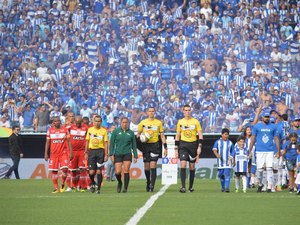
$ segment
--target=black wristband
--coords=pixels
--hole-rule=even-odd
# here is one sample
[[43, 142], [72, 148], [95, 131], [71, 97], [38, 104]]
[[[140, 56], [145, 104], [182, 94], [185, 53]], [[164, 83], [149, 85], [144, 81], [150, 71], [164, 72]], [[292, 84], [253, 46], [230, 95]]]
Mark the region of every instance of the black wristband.
[[198, 144], [201, 144], [202, 146], [203, 140], [204, 139], [198, 139]]
[[167, 143], [165, 143], [163, 144], [165, 149], [167, 149]]
[[178, 147], [180, 142], [175, 140], [175, 146], [177, 146]]

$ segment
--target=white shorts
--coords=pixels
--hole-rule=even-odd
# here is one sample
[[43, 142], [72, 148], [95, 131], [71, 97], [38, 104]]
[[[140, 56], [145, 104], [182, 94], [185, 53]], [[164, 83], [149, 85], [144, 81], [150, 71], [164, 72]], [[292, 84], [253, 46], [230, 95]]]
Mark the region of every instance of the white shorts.
[[299, 186], [300, 182], [300, 173], [298, 173], [295, 181], [295, 184], [298, 184]]
[[266, 168], [272, 168], [273, 166], [274, 153], [272, 152], [256, 152], [256, 157], [257, 169]]
[[282, 157], [278, 158], [277, 159], [274, 155], [273, 162], [273, 170], [283, 169], [282, 168], [283, 162]]

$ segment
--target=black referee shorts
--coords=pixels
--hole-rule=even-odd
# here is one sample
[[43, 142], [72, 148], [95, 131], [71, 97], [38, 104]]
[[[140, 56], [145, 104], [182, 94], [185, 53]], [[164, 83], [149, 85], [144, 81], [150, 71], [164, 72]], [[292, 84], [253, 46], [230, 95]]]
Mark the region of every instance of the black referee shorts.
[[159, 142], [155, 142], [157, 143], [142, 143], [142, 147], [143, 159], [144, 162], [157, 161], [159, 158], [162, 150], [160, 146]]
[[180, 141], [179, 148], [179, 153], [180, 161], [188, 161], [192, 163], [195, 163], [197, 155], [198, 143], [198, 141], [192, 142], [190, 142]]
[[89, 170], [96, 170], [101, 168], [97, 166], [104, 163], [104, 149], [100, 148], [101, 149], [92, 149], [89, 151], [88, 158], [88, 162]]

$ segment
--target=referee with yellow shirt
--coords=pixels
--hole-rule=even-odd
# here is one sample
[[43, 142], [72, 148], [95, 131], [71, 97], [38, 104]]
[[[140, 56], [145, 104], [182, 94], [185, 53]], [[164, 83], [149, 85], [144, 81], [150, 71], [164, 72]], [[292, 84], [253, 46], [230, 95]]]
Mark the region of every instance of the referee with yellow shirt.
[[100, 194], [100, 190], [102, 181], [102, 169], [104, 168], [102, 164], [107, 161], [108, 157], [108, 137], [106, 129], [101, 126], [102, 118], [98, 115], [96, 115], [93, 120], [93, 127], [90, 127], [87, 132], [86, 138], [85, 157], [88, 161], [89, 170], [89, 174], [91, 182], [91, 186], [90, 189], [92, 193], [94, 193], [96, 184], [95, 179], [95, 173], [97, 173], [97, 194]]
[[149, 192], [153, 192], [157, 175], [156, 170], [157, 161], [159, 157], [161, 150], [159, 142], [159, 135], [160, 135], [164, 149], [164, 156], [167, 157], [167, 146], [165, 137], [163, 132], [164, 132], [163, 126], [161, 121], [155, 118], [155, 112], [156, 112], [154, 107], [149, 107], [146, 111], [148, 118], [141, 121], [138, 125], [138, 132], [137, 137], [139, 137], [141, 133], [146, 132], [150, 135], [150, 139], [145, 143], [141, 144], [141, 150], [143, 154], [144, 167], [145, 175], [147, 180], [146, 191]]
[[177, 124], [175, 142], [175, 149], [177, 158], [179, 154], [181, 169], [180, 167], [181, 182], [182, 186], [180, 189], [181, 194], [186, 192], [185, 182], [186, 178], [186, 170], [187, 162], [189, 162], [189, 168], [190, 172], [189, 181], [189, 192], [194, 192], [193, 186], [195, 174], [195, 163], [201, 152], [202, 143], [203, 137], [202, 133], [202, 129], [199, 121], [191, 116], [191, 107], [188, 105], [184, 105], [183, 110], [184, 118], [179, 120]]

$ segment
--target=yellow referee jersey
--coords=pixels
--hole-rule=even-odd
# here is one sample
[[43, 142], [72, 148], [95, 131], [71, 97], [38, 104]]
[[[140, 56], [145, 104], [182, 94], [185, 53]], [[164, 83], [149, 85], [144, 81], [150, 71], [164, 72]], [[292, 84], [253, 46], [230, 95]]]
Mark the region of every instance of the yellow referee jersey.
[[88, 130], [86, 137], [86, 140], [89, 140], [89, 148], [90, 150], [102, 148], [104, 149], [104, 144], [107, 140], [108, 142], [108, 137], [106, 129], [102, 127], [99, 129], [94, 128], [96, 127], [90, 127]]
[[180, 140], [187, 142], [193, 142], [198, 140], [197, 135], [199, 133], [197, 132], [202, 130], [200, 123], [197, 119], [193, 118], [192, 118], [188, 120], [184, 118], [178, 121], [176, 131], [178, 134], [179, 132], [181, 136]]
[[154, 143], [158, 142], [159, 138], [158, 137], [159, 134], [164, 132], [163, 126], [161, 121], [157, 119], [151, 120], [147, 118], [147, 119], [142, 120], [138, 125], [138, 132], [140, 133], [145, 132], [149, 133], [150, 137], [149, 141], [146, 143]]

